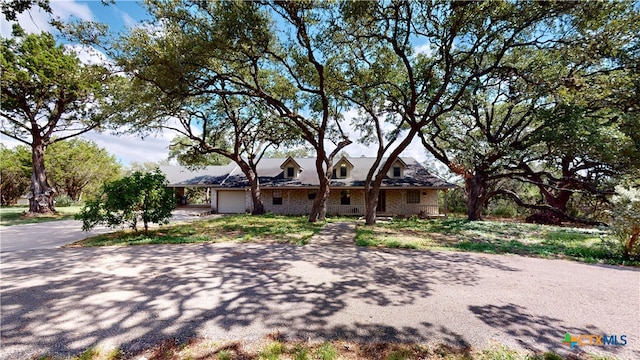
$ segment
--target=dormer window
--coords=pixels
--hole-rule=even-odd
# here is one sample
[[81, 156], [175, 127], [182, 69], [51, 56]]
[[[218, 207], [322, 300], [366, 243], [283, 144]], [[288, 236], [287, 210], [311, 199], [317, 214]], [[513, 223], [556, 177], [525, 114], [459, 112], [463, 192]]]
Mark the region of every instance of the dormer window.
[[401, 178], [405, 175], [404, 173], [407, 168], [406, 164], [401, 158], [397, 158], [392, 165], [387, 174], [388, 177], [393, 178]]
[[352, 175], [349, 173], [353, 170], [353, 165], [344, 157], [339, 161], [337, 162], [333, 170], [332, 175], [333, 178], [344, 179], [348, 178]]
[[283, 177], [287, 179], [295, 179], [299, 176], [303, 169], [302, 168], [292, 157], [290, 157], [283, 163], [282, 163], [280, 167], [283, 171]]

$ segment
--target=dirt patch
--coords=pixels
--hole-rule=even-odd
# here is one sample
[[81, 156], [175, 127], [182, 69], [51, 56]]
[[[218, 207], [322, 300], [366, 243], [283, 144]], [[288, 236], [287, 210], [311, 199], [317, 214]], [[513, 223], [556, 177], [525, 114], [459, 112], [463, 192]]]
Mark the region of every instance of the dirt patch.
[[[498, 346], [496, 348], [478, 349], [463, 346], [459, 347], [442, 344], [429, 345], [398, 343], [359, 343], [340, 340], [325, 342], [288, 341], [275, 336], [268, 336], [261, 340], [252, 342], [240, 341], [216, 342], [201, 338], [191, 339], [187, 342], [182, 344], [172, 340], [165, 340], [150, 348], [133, 353], [120, 353], [119, 359], [175, 360], [190, 359], [220, 359], [253, 360], [266, 358], [289, 359], [314, 359], [319, 358], [351, 360], [417, 359], [446, 359], [455, 360], [505, 358], [544, 358], [563, 359], [562, 357], [552, 353], [543, 354], [539, 353], [528, 354]], [[591, 359], [588, 355], [583, 353], [569, 356], [564, 359], [572, 360]]]

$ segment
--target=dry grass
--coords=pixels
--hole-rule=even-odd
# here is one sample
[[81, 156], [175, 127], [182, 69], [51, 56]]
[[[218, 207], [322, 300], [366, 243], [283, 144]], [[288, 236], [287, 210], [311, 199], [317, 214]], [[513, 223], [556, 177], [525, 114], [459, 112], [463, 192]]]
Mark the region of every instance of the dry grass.
[[[583, 353], [563, 357], [553, 352], [535, 353], [510, 349], [498, 344], [484, 349], [476, 349], [469, 347], [456, 347], [445, 345], [430, 345], [391, 343], [358, 343], [340, 340], [323, 342], [286, 341], [275, 334], [257, 342], [230, 341], [226, 342], [217, 342], [205, 339], [192, 339], [185, 343], [177, 343], [173, 340], [167, 340], [145, 350], [129, 353], [116, 350], [104, 351], [89, 349], [70, 359], [75, 360], [196, 360], [213, 359], [222, 360], [247, 360], [270, 359], [296, 360], [313, 359], [332, 360], [336, 359], [353, 360], [400, 360], [419, 359], [448, 360], [491, 360], [495, 359], [530, 360], [554, 360], [563, 359], [572, 360], [615, 359]], [[35, 359], [57, 360], [64, 359], [51, 356], [43, 356]]]

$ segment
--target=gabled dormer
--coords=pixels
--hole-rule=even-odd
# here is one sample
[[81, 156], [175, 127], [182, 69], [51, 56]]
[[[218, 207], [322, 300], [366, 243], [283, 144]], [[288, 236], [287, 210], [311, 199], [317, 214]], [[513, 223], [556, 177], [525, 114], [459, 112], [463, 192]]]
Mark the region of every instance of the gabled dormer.
[[393, 163], [387, 175], [390, 178], [400, 178], [404, 177], [405, 171], [407, 167], [407, 165], [402, 159], [398, 157]]
[[299, 175], [302, 171], [303, 170], [301, 166], [291, 157], [290, 157], [286, 159], [286, 161], [279, 167], [283, 170], [284, 176], [284, 178], [293, 179], [297, 179]]
[[334, 166], [333, 173], [333, 178], [338, 179], [343, 179], [350, 178], [352, 170], [353, 170], [354, 166], [347, 158], [343, 156]]

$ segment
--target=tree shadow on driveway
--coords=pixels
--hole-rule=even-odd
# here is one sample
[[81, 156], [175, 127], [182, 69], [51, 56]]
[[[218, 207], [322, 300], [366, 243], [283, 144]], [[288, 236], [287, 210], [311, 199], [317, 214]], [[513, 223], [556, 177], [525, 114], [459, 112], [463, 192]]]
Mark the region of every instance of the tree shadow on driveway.
[[380, 251], [358, 248], [325, 248], [308, 246], [244, 244], [199, 244], [195, 245], [176, 245], [39, 250], [2, 254], [1, 312], [2, 318], [0, 357], [7, 359], [45, 353], [65, 355], [76, 354], [91, 346], [116, 346], [125, 351], [137, 351], [165, 339], [176, 338], [179, 342], [195, 336], [216, 339], [259, 339], [276, 330], [289, 339], [341, 339], [359, 341], [425, 342], [445, 340], [458, 345], [469, 344], [463, 336], [446, 327], [428, 322], [430, 300], [437, 286], [471, 288], [477, 285], [484, 271], [514, 272], [518, 270], [504, 264], [499, 258], [447, 252]]
[[[598, 348], [594, 346], [570, 348], [568, 344], [563, 343], [566, 332], [572, 336], [587, 335], [601, 335], [605, 334], [612, 335], [594, 325], [582, 327], [571, 326], [561, 319], [545, 316], [532, 314], [525, 307], [514, 304], [501, 305], [469, 306], [469, 310], [485, 323], [494, 328], [499, 329], [506, 334], [521, 347], [533, 351], [552, 351], [566, 355], [576, 355], [585, 351], [607, 352], [611, 354], [618, 354], [625, 350], [622, 346], [610, 346]], [[633, 350], [634, 358], [640, 358], [640, 352]], [[565, 304], [558, 305], [570, 307], [570, 301]], [[596, 306], [593, 311], [597, 311]], [[628, 334], [633, 336], [637, 334]]]

